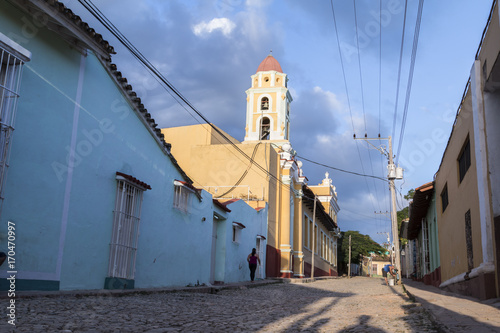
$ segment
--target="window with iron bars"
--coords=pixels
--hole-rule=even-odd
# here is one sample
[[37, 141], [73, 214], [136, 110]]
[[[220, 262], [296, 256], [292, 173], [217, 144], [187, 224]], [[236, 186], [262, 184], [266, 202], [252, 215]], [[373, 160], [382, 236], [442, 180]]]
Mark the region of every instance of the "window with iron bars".
[[117, 176], [117, 188], [115, 208], [114, 212], [112, 236], [110, 246], [110, 254], [108, 270], [108, 276], [112, 277], [128, 279], [134, 279], [138, 237], [143, 195], [144, 189], [141, 188], [129, 182], [121, 177]]
[[9, 163], [9, 156], [17, 107], [23, 64], [28, 61], [31, 53], [15, 43], [4, 35], [0, 33], [0, 199], [2, 204], [5, 196], [3, 185], [6, 178], [6, 173]]
[[194, 191], [178, 181], [174, 181], [175, 192], [174, 195], [174, 200], [173, 204], [174, 208], [181, 210], [183, 212], [187, 212], [189, 203], [190, 194], [195, 192]]

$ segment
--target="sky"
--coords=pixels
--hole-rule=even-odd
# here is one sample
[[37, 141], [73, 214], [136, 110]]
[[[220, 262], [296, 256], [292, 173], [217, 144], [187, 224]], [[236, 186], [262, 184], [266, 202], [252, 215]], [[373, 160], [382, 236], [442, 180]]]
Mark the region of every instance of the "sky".
[[[299, 156], [339, 169], [386, 178], [387, 158], [363, 140], [353, 140], [353, 134], [360, 138], [392, 137], [394, 153], [399, 164], [405, 171], [404, 179], [396, 181], [398, 211], [409, 204], [402, 198], [410, 190], [431, 181], [438, 170], [491, 7], [492, 0], [448, 0], [424, 2], [410, 94], [406, 99], [419, 0], [411, 0], [401, 0], [333, 0], [333, 7], [329, 0], [304, 1], [300, 0], [133, 0], [93, 0], [94, 4], [163, 75], [210, 121], [242, 142], [245, 133], [246, 91], [251, 85], [251, 78], [261, 61], [271, 52], [289, 78], [288, 86], [292, 96], [290, 141]], [[342, 231], [354, 230], [370, 235], [376, 242], [383, 243], [390, 232], [390, 196], [387, 181], [345, 173], [303, 161], [303, 169], [310, 185], [319, 184], [328, 170], [336, 189], [340, 208], [338, 223]], [[112, 58], [161, 128], [197, 124], [203, 121], [191, 115], [166, 92], [113, 36], [75, 0], [64, 0], [63, 2], [114, 46], [117, 53]], [[405, 101], [408, 105], [403, 138], [400, 142]], [[387, 148], [387, 140], [373, 140], [372, 145]]]

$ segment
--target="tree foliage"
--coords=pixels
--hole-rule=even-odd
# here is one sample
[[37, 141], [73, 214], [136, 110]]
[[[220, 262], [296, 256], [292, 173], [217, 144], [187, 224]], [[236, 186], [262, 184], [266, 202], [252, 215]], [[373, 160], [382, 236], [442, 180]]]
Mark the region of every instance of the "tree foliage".
[[381, 245], [372, 240], [370, 236], [361, 234], [357, 231], [348, 231], [344, 232], [341, 232], [342, 235], [338, 243], [339, 264], [342, 263], [346, 266], [348, 265], [349, 258], [349, 234], [351, 237], [351, 263], [358, 264], [360, 263], [360, 254], [365, 255], [363, 256], [369, 255], [369, 252], [374, 252], [377, 254], [384, 254], [386, 251]]
[[410, 189], [406, 195], [404, 195], [405, 200], [409, 200], [413, 199], [414, 193], [415, 195], [415, 191], [414, 189]]
[[[401, 225], [403, 220], [409, 218], [409, 210], [408, 206], [397, 212], [398, 231], [401, 230]], [[406, 195], [404, 195], [405, 200], [409, 200], [413, 199], [415, 193], [415, 189], [410, 189]], [[400, 238], [400, 245], [403, 246], [408, 242], [408, 240], [404, 238]]]

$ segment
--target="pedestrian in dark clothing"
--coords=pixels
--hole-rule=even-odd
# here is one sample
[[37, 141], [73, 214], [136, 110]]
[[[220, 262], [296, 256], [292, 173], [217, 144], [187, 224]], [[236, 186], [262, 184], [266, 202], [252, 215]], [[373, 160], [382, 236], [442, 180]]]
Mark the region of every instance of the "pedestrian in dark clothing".
[[249, 264], [250, 274], [251, 281], [253, 282], [255, 277], [255, 273], [257, 266], [257, 262], [260, 266], [260, 259], [256, 253], [256, 249], [254, 248], [253, 247], [251, 254], [248, 255], [247, 260]]

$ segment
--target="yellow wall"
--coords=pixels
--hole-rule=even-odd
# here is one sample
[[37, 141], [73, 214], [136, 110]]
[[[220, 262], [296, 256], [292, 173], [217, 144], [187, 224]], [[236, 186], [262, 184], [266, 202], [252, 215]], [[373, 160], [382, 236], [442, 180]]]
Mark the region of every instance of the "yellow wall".
[[[250, 161], [244, 157], [230, 144], [209, 144], [217, 141], [218, 135], [211, 136], [213, 132], [207, 132], [207, 125], [196, 125], [162, 129], [166, 141], [172, 144], [172, 153], [182, 168], [193, 181], [195, 186], [206, 189], [216, 198], [235, 185], [243, 174], [248, 172], [240, 184], [249, 186], [236, 188], [224, 197], [247, 199], [250, 189], [250, 201], [246, 202], [253, 207], [263, 207], [262, 202], [268, 202], [268, 236], [267, 243], [275, 248], [279, 247], [278, 237], [279, 233], [277, 226], [281, 209], [277, 204], [279, 185], [273, 177], [269, 177], [264, 171], [258, 169], [255, 164], [260, 165], [276, 177], [280, 175], [279, 155], [276, 149], [269, 143], [242, 144], [233, 138], [237, 145], [246, 155], [252, 157], [255, 149], [254, 165], [250, 165]], [[219, 186], [217, 192], [208, 186]]]
[[[303, 213], [300, 217], [300, 229], [302, 229], [300, 242], [304, 253], [304, 263], [312, 264], [312, 244], [312, 236], [309, 231], [305, 231], [304, 220], [304, 215], [308, 215], [308, 218], [312, 220], [313, 214], [313, 210], [303, 203], [302, 208]], [[327, 259], [331, 259], [334, 263], [333, 247], [332, 250], [332, 254], [326, 255], [322, 259], [321, 255], [322, 251], [320, 246], [318, 253], [315, 256], [315, 269], [318, 268], [328, 273], [332, 269], [337, 271], [337, 269], [334, 265], [330, 263]], [[319, 231], [320, 236], [322, 230], [325, 235], [329, 235], [332, 240], [330, 233], [320, 220], [317, 217], [315, 223]], [[316, 247], [318, 243], [319, 239], [315, 238], [314, 242]], [[304, 238], [309, 238], [309, 247], [306, 246], [307, 242]], [[315, 272], [315, 276], [318, 276], [318, 272]]]
[[[262, 87], [259, 87], [258, 82], [258, 76], [259, 74], [254, 75], [252, 83], [252, 88], [268, 88], [281, 87], [285, 87], [286, 85], [285, 79], [286, 81], [285, 74], [276, 72], [275, 77], [275, 81], [274, 86], [271, 86], [271, 77], [272, 77], [270, 73], [262, 73], [261, 86]], [[266, 82], [266, 78], [270, 79]]]
[[[213, 194], [215, 199], [222, 195], [221, 201], [232, 198], [241, 198], [254, 208], [262, 207], [268, 202], [268, 225], [267, 244], [281, 251], [280, 264], [281, 271], [292, 271], [296, 275], [304, 273], [304, 261], [294, 257], [294, 268], [291, 264], [292, 255], [298, 251], [303, 251], [307, 257], [302, 245], [303, 234], [302, 223], [305, 209], [312, 218], [312, 213], [300, 199], [295, 197], [289, 186], [278, 181], [288, 182], [293, 177], [289, 169], [281, 167], [279, 149], [268, 142], [244, 143], [235, 145], [248, 156], [253, 157], [254, 163], [243, 157], [232, 144], [213, 144], [218, 137], [208, 125], [196, 125], [174, 128], [162, 129], [166, 141], [172, 144], [172, 153], [182, 168], [193, 181], [195, 186], [203, 188]], [[315, 266], [328, 273], [333, 266], [321, 257], [321, 251], [316, 257]], [[317, 217], [316, 222], [319, 227], [326, 235], [331, 235]], [[294, 184], [292, 180], [291, 185], [297, 190], [301, 189], [301, 183]], [[292, 213], [294, 218], [292, 231], [291, 226]], [[257, 165], [263, 167], [266, 171], [260, 170]], [[229, 193], [224, 195], [230, 188], [234, 189]], [[293, 162], [289, 162], [294, 167], [298, 166]], [[291, 249], [291, 237], [294, 243]], [[239, 182], [240, 187], [234, 187]], [[293, 209], [290, 203], [293, 199]], [[217, 193], [214, 187], [218, 187]]]
[[[482, 260], [481, 231], [479, 216], [479, 203], [478, 198], [473, 126], [471, 96], [470, 90], [467, 95], [454, 128], [440, 168], [436, 176], [436, 204], [441, 263], [441, 278], [443, 282], [457, 275], [465, 273], [468, 269], [467, 260], [465, 228], [465, 214], [470, 209], [471, 215], [474, 267], [478, 267]], [[471, 164], [461, 183], [459, 179], [458, 158], [468, 135], [470, 143]], [[441, 194], [446, 183], [447, 184], [449, 204], [443, 213]]]
[[383, 274], [382, 270], [384, 266], [391, 263], [389, 260], [387, 261], [372, 261], [372, 268], [375, 263], [377, 266], [377, 270], [376, 275], [382, 276]]

